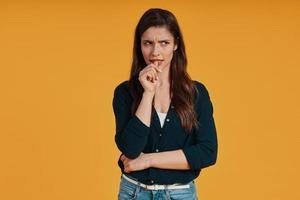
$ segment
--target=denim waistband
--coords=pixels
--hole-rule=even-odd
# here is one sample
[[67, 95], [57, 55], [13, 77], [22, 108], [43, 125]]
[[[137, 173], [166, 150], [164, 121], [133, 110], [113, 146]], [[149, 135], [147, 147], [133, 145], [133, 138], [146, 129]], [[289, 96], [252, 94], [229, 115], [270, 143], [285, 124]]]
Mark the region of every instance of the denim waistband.
[[192, 183], [193, 185], [194, 183], [194, 181], [192, 181], [186, 184], [177, 183], [171, 184], [156, 184], [150, 185], [144, 184], [140, 182], [136, 179], [124, 174], [122, 174], [122, 178], [124, 178], [124, 179], [132, 184], [140, 186], [148, 190], [155, 190], [172, 189], [181, 189], [190, 188]]

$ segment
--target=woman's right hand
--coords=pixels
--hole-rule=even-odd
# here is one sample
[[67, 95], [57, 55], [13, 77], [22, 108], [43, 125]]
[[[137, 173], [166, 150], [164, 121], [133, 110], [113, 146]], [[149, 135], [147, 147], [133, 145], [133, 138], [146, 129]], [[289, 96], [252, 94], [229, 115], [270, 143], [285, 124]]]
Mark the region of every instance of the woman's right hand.
[[139, 80], [141, 84], [144, 89], [144, 92], [148, 92], [154, 94], [156, 90], [156, 86], [157, 86], [159, 81], [158, 78], [158, 73], [162, 72], [161, 71], [158, 67], [158, 61], [151, 63], [144, 68], [144, 69], [140, 71], [139, 76]]

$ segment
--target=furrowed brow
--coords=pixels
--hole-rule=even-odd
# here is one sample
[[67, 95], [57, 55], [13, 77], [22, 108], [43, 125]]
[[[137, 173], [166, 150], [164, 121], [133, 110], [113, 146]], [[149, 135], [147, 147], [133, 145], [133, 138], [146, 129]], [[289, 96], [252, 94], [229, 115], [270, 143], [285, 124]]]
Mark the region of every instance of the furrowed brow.
[[[164, 39], [166, 40], [159, 40], [159, 42], [165, 42], [165, 41], [169, 42], [171, 40], [168, 39]], [[153, 40], [149, 40], [145, 39], [142, 41], [149, 42], [155, 42]]]

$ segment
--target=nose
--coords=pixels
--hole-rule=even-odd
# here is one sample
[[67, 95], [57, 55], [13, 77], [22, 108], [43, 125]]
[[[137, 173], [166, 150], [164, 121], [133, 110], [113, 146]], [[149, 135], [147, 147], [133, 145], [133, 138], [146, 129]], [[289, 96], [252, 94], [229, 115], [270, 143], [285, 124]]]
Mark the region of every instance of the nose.
[[159, 55], [160, 54], [159, 51], [159, 44], [154, 44], [153, 50], [152, 53], [153, 57], [155, 57]]

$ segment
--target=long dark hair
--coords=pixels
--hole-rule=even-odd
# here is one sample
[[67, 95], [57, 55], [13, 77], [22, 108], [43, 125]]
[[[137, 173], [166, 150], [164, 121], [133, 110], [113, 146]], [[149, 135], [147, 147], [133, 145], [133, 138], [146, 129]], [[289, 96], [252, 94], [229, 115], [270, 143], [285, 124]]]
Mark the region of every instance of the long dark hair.
[[158, 8], [151, 8], [144, 13], [138, 23], [135, 30], [133, 52], [133, 57], [130, 75], [129, 84], [130, 92], [133, 98], [133, 102], [131, 110], [133, 115], [135, 113], [142, 98], [142, 95], [144, 90], [138, 79], [139, 73], [146, 65], [146, 63], [143, 57], [141, 49], [141, 36], [148, 28], [153, 26], [158, 27], [166, 27], [174, 37], [174, 44], [177, 44], [177, 48], [173, 55], [170, 68], [170, 96], [172, 99], [172, 105], [174, 106], [174, 110], [180, 119], [182, 127], [184, 128], [187, 133], [190, 133], [194, 127], [198, 125], [197, 117], [194, 109], [195, 91], [195, 87], [193, 82], [187, 72], [187, 60], [183, 38], [176, 18], [170, 11]]

